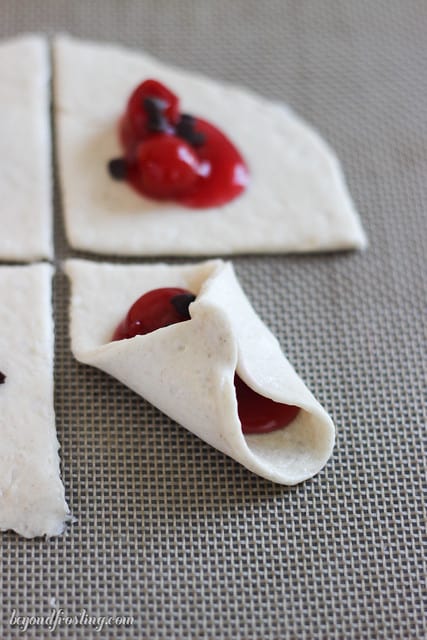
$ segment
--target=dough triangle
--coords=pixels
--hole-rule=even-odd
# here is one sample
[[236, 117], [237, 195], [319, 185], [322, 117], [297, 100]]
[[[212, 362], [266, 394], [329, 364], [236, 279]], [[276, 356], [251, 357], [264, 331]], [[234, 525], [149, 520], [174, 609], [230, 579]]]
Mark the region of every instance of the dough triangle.
[[[116, 46], [81, 41], [62, 35], [55, 41], [55, 103], [59, 159], [67, 235], [73, 247], [91, 252], [130, 255], [219, 255], [239, 253], [275, 253], [360, 248], [366, 244], [364, 232], [347, 190], [339, 163], [335, 155], [319, 135], [284, 105], [274, 103], [244, 89], [214, 81], [164, 64], [152, 57]], [[201, 210], [190, 209], [171, 203], [160, 203], [140, 196], [125, 182], [113, 181], [106, 169], [107, 161], [122, 154], [117, 132], [117, 123], [123, 112], [128, 96], [137, 84], [150, 76], [165, 83], [181, 97], [182, 111], [205, 118], [221, 128], [243, 153], [251, 173], [251, 184], [243, 195], [224, 207]]]
[[[296, 484], [316, 474], [328, 460], [334, 444], [334, 427], [330, 418], [309, 391], [283, 354], [277, 341], [254, 311], [236, 279], [231, 263], [215, 260], [197, 264], [173, 266], [158, 264], [140, 266], [99, 264], [81, 260], [69, 260], [65, 268], [72, 283], [71, 314], [71, 338], [73, 355], [82, 362], [100, 368], [121, 381], [189, 430], [259, 475], [283, 484]], [[141, 295], [151, 289], [169, 286], [187, 288], [198, 296], [190, 307], [191, 320], [166, 327], [145, 335], [126, 340], [111, 342], [111, 336], [133, 302]], [[233, 380], [236, 369], [240, 377], [256, 391], [276, 401], [298, 406], [304, 409], [290, 426], [270, 434], [243, 436], [239, 420]]]

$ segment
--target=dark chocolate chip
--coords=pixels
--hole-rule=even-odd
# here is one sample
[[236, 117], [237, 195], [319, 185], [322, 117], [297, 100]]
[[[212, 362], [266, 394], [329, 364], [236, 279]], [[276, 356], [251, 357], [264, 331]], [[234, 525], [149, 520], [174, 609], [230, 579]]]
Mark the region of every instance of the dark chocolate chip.
[[143, 100], [143, 106], [148, 116], [147, 129], [152, 132], [171, 132], [171, 127], [163, 112], [165, 111], [168, 106], [168, 102], [154, 96], [146, 96]]
[[167, 120], [161, 113], [156, 111], [151, 114], [149, 114], [149, 118], [147, 123], [147, 127], [149, 131], [161, 132], [165, 132], [169, 131], [169, 125]]
[[0, 384], [3, 384], [4, 383], [6, 379], [6, 375], [0, 371]]
[[113, 178], [116, 180], [124, 180], [127, 175], [127, 164], [125, 158], [114, 158], [108, 162], [108, 169], [111, 176]]
[[178, 135], [184, 137], [192, 133], [194, 129], [195, 122], [193, 116], [187, 116], [183, 115], [180, 120], [176, 126], [176, 131]]
[[179, 124], [188, 125], [192, 127], [195, 125], [195, 117], [189, 114], [181, 114]]
[[189, 305], [196, 299], [196, 296], [192, 294], [180, 294], [170, 299], [171, 304], [175, 307], [176, 311], [185, 319], [190, 319], [189, 309]]
[[204, 145], [206, 141], [206, 137], [204, 133], [195, 131], [193, 131], [189, 141], [192, 146], [195, 147], [199, 147]]
[[202, 146], [205, 142], [206, 138], [202, 132], [199, 132], [194, 129], [196, 122], [195, 118], [188, 114], [182, 114], [179, 122], [176, 127], [176, 134], [190, 144], [191, 146], [198, 147]]
[[146, 110], [148, 114], [157, 113], [162, 113], [167, 108], [168, 104], [165, 100], [163, 100], [154, 96], [146, 96], [143, 100], [143, 106], [145, 110]]

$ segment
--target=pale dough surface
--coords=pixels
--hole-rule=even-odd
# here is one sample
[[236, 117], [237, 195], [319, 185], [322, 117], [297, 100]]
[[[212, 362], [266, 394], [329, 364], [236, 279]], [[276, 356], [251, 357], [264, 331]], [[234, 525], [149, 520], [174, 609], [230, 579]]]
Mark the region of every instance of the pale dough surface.
[[2, 325], [0, 335], [0, 370], [7, 376], [5, 383], [0, 385], [0, 530], [11, 529], [26, 537], [58, 535], [62, 532], [69, 513], [60, 476], [58, 449], [53, 401], [53, 326], [51, 306], [51, 286], [52, 268], [47, 264], [21, 267], [0, 267], [0, 304], [2, 316]]
[[[93, 252], [132, 255], [219, 255], [250, 252], [257, 253], [316, 251], [365, 247], [366, 239], [359, 218], [347, 190], [339, 163], [334, 153], [316, 132], [284, 105], [273, 103], [249, 91], [168, 66], [149, 56], [114, 46], [80, 41], [61, 35], [54, 44], [55, 88], [55, 103], [60, 170], [67, 235], [72, 247]], [[224, 207], [201, 210], [193, 210], [170, 203], [164, 204], [140, 196], [125, 182], [114, 181], [107, 173], [107, 161], [122, 154], [117, 132], [117, 125], [132, 89], [143, 80], [152, 77], [162, 81], [181, 97], [182, 111], [205, 118], [222, 129], [243, 153], [251, 173], [250, 186], [242, 196]]]
[[[333, 449], [335, 430], [332, 421], [304, 384], [281, 351], [279, 343], [255, 312], [236, 279], [231, 263], [213, 260], [193, 265], [112, 265], [81, 260], [68, 260], [65, 268], [72, 284], [70, 331], [73, 355], [80, 361], [98, 367], [121, 381], [199, 437], [265, 478], [284, 484], [295, 484], [315, 475], [326, 463]], [[151, 289], [171, 286], [189, 289], [198, 297], [190, 306], [191, 320], [166, 327], [145, 335], [111, 343], [113, 331], [139, 296]], [[244, 436], [241, 430], [233, 381], [236, 369], [241, 378], [258, 392], [277, 401], [299, 406], [303, 409], [291, 425], [272, 434]]]
[[0, 260], [27, 261], [42, 258], [50, 258], [53, 254], [52, 239], [50, 129], [48, 88], [50, 75], [46, 40], [33, 34], [0, 43], [0, 156], [1, 160], [0, 181]]

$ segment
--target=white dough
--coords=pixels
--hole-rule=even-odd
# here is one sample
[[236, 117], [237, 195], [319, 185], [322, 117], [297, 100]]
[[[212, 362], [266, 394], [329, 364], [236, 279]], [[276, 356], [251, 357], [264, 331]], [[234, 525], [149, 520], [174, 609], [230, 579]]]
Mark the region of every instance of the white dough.
[[52, 268], [47, 264], [21, 267], [0, 267], [0, 303], [2, 318], [0, 337], [0, 370], [7, 376], [4, 384], [0, 384], [0, 530], [11, 529], [26, 537], [58, 535], [62, 532], [69, 513], [60, 476], [59, 460], [53, 401], [53, 326], [51, 306], [51, 284]]
[[[256, 314], [239, 285], [231, 263], [213, 260], [194, 265], [174, 266], [159, 264], [138, 266], [100, 264], [82, 260], [69, 260], [65, 266], [72, 283], [71, 314], [71, 339], [73, 355], [80, 361], [100, 368], [118, 379], [196, 435], [258, 474], [275, 482], [293, 485], [315, 475], [327, 462], [334, 444], [334, 427], [330, 418], [306, 387], [283, 354], [276, 339]], [[110, 342], [113, 332], [132, 304], [140, 295], [156, 287], [184, 287], [198, 296], [190, 306], [191, 320], [172, 325], [132, 339]], [[244, 436], [241, 429], [233, 380], [236, 369], [241, 378], [259, 393], [276, 401], [298, 406], [303, 409], [291, 425], [270, 434]]]
[[50, 258], [53, 254], [51, 223], [51, 175], [49, 101], [48, 92], [50, 74], [48, 60], [47, 43], [42, 37], [27, 35], [0, 44], [0, 166], [0, 260], [25, 261], [42, 258]]
[[[246, 90], [218, 82], [168, 66], [149, 56], [114, 46], [79, 41], [62, 35], [55, 41], [55, 104], [58, 134], [58, 149], [67, 235], [72, 247], [86, 251], [127, 255], [220, 255], [247, 252], [287, 252], [361, 248], [366, 244], [364, 232], [347, 190], [339, 163], [335, 155], [319, 135], [284, 105], [273, 103]], [[226, 206], [201, 210], [182, 207], [171, 202], [164, 204], [140, 196], [125, 182], [117, 182], [110, 177], [106, 168], [108, 160], [123, 154], [118, 140], [117, 125], [131, 92], [143, 79], [156, 78], [171, 88], [181, 99], [182, 111], [207, 119], [224, 131], [242, 152], [249, 166], [251, 177], [250, 186], [243, 195]]]

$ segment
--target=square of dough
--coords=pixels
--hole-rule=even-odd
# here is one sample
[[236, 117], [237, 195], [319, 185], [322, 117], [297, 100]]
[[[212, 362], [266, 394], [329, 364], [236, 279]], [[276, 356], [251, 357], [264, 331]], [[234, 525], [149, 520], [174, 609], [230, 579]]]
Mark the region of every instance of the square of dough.
[[0, 181], [0, 260], [27, 261], [43, 258], [50, 258], [53, 254], [52, 233], [51, 196], [50, 119], [49, 114], [49, 83], [50, 75], [47, 44], [44, 38], [34, 35], [28, 35], [0, 43], [0, 156], [1, 160]]
[[[338, 160], [332, 151], [319, 135], [284, 105], [273, 103], [249, 91], [168, 66], [149, 56], [114, 46], [79, 41], [62, 35], [54, 44], [55, 88], [54, 94], [60, 171], [67, 237], [74, 248], [91, 252], [130, 255], [210, 255], [315, 251], [365, 247], [366, 240], [358, 215], [349, 196]], [[181, 110], [210, 121], [225, 132], [242, 153], [249, 167], [250, 183], [244, 194], [225, 206], [201, 210], [180, 206], [172, 202], [162, 203], [139, 195], [126, 183], [113, 180], [106, 169], [109, 159], [122, 155], [118, 137], [118, 124], [131, 91], [146, 78], [156, 78], [172, 89], [181, 98]]]
[[51, 287], [52, 267], [43, 264], [30, 266], [0, 267], [0, 303], [2, 319], [2, 328], [0, 334], [0, 370], [6, 377], [5, 382], [0, 385], [0, 530], [13, 530], [25, 537], [58, 535], [62, 532], [69, 513], [60, 476], [60, 471], [53, 400], [53, 325], [51, 303]]

